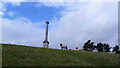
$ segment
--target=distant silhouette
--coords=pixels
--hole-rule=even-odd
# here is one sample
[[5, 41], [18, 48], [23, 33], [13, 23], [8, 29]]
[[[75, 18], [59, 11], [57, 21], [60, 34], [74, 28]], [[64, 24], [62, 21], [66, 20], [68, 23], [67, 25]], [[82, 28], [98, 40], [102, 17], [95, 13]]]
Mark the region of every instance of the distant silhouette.
[[83, 50], [86, 50], [86, 52], [89, 47], [90, 41], [92, 40], [88, 40], [88, 41], [84, 43]]
[[78, 47], [75, 48], [78, 49]]
[[88, 40], [85, 44], [84, 42], [83, 50], [90, 51], [94, 50], [95, 48], [94, 42], [91, 42], [91, 40]]
[[110, 50], [111, 48], [109, 44], [104, 43], [104, 44], [100, 42], [100, 43], [97, 44], [97, 46], [92, 46], [94, 47], [93, 51], [95, 48], [99, 51], [97, 52], [110, 52]]
[[66, 49], [67, 51], [67, 45], [64, 45], [60, 44], [61, 48], [62, 49]]
[[100, 41], [100, 43], [98, 43], [96, 48], [98, 51], [99, 52], [103, 52], [103, 45]]
[[[83, 50], [87, 51], [91, 51], [95, 52], [97, 50], [99, 52], [105, 52], [110, 53], [111, 51], [109, 50], [113, 47], [109, 47], [111, 46], [107, 43], [101, 43], [101, 42], [97, 44], [97, 46], [94, 45], [94, 42], [91, 42], [91, 40], [88, 40], [88, 41], [84, 43], [83, 48]], [[115, 54], [120, 54], [119, 46], [117, 44], [113, 49], [112, 53], [113, 52], [117, 53]]]
[[95, 48], [94, 42], [91, 42], [89, 46], [90, 49], [92, 50], [96, 49]]
[[91, 41], [92, 40], [87, 40], [89, 41], [85, 42], [89, 44]]
[[119, 46], [117, 44], [113, 49], [112, 53], [113, 52], [117, 53], [115, 54], [119, 53]]
[[104, 50], [104, 52], [110, 52], [111, 47], [110, 46], [110, 45], [105, 43], [103, 46]]

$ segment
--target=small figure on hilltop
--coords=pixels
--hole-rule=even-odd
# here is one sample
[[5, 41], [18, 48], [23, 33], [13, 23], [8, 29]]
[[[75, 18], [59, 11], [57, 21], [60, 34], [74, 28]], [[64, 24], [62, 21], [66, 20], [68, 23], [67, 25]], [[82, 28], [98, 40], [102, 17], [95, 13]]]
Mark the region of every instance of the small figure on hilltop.
[[64, 45], [60, 44], [61, 48], [62, 49], [66, 49], [67, 51], [67, 48], [68, 50], [67, 45]]
[[77, 46], [75, 49], [77, 51], [79, 51], [80, 50], [80, 48], [79, 50]]
[[75, 48], [78, 49], [78, 47]]

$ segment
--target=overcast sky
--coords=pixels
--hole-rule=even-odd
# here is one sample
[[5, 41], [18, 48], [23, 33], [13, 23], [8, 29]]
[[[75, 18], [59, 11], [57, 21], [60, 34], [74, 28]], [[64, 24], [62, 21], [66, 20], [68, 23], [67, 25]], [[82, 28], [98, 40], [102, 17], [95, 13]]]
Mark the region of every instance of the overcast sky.
[[104, 2], [100, 1], [102, 2], [0, 2], [1, 7], [0, 8], [0, 21], [2, 21], [0, 24], [1, 26], [2, 24], [2, 33], [0, 33], [1, 37], [2, 35], [2, 39], [1, 43], [7, 43], [20, 44], [28, 46], [42, 47], [43, 45], [44, 38], [45, 32], [45, 22], [48, 21], [50, 22], [49, 27], [49, 36], [50, 48], [60, 48], [59, 44], [61, 43], [69, 46], [68, 47], [68, 48], [75, 49], [75, 47], [77, 47], [81, 49], [84, 43], [85, 42], [90, 39], [91, 40], [96, 43], [95, 44], [95, 45], [100, 42], [107, 43], [111, 44], [110, 45], [110, 46], [114, 46], [118, 44], [118, 2]]

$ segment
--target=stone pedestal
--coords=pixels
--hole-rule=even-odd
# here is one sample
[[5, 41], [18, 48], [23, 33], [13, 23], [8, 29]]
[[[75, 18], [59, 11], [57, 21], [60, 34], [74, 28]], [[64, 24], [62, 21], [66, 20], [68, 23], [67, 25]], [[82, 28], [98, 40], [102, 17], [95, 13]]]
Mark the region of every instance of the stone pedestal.
[[43, 41], [43, 47], [45, 48], [49, 48], [49, 42], [47, 41]]

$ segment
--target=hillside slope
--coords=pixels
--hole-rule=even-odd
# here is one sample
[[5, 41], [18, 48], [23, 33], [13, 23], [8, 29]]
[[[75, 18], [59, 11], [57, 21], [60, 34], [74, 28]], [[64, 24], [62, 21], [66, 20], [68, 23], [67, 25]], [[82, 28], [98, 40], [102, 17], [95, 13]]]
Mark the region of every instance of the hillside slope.
[[2, 65], [5, 66], [116, 66], [118, 63], [118, 55], [116, 54], [100, 53], [96, 52], [96, 53], [91, 52], [75, 51], [71, 50], [67, 50], [51, 49], [47, 48], [31, 47], [27, 46], [13, 45], [3, 44], [2, 47], [2, 62], [3, 60]]

